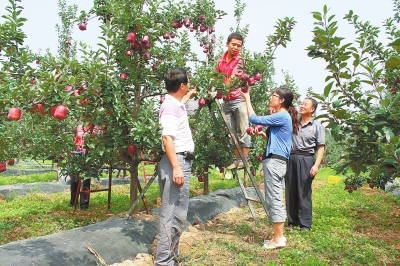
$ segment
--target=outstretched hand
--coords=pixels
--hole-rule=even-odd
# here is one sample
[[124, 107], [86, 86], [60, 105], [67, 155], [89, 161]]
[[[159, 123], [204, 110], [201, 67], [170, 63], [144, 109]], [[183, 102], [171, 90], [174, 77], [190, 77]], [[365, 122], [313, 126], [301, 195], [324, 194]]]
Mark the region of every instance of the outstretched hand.
[[250, 90], [249, 90], [245, 93], [242, 91], [240, 91], [241, 95], [246, 101], [249, 100], [250, 100]]

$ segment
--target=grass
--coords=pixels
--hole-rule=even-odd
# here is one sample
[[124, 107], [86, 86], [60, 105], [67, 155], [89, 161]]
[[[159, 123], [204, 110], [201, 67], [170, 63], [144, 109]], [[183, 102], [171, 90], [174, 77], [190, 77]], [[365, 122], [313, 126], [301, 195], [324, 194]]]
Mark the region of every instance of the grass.
[[254, 204], [257, 216], [261, 216], [260, 225], [255, 225], [246, 206], [230, 214], [224, 214], [211, 222], [200, 226], [201, 236], [197, 235], [189, 251], [183, 254], [184, 265], [400, 265], [400, 239], [398, 235], [400, 231], [400, 226], [398, 222], [400, 217], [399, 199], [381, 190], [364, 187], [350, 194], [345, 190], [343, 180], [336, 184], [328, 184], [327, 177], [334, 174], [329, 168], [320, 171], [313, 184], [313, 226], [311, 232], [301, 233], [298, 229], [285, 233], [289, 246], [283, 249], [268, 251], [263, 248], [262, 244], [265, 239], [271, 239], [273, 235], [272, 228], [260, 204]]
[[[18, 240], [46, 235], [94, 223], [105, 220], [115, 215], [126, 214], [130, 207], [129, 202], [129, 196], [130, 185], [114, 185], [112, 189], [111, 204], [110, 210], [107, 209], [107, 193], [91, 193], [90, 206], [88, 211], [77, 210], [75, 213], [72, 208], [68, 207], [70, 196], [69, 189], [61, 193], [47, 194], [36, 192], [29, 193], [23, 196], [0, 197], [0, 207], [2, 210], [0, 213], [0, 245]], [[52, 181], [56, 180], [56, 173], [53, 172], [40, 175], [20, 176], [0, 176], [0, 185], [9, 184], [39, 182]], [[209, 192], [214, 191], [220, 188], [231, 188], [238, 185], [237, 180], [221, 180], [220, 174], [215, 171], [210, 175], [209, 182]], [[153, 183], [145, 195], [150, 209], [157, 207], [157, 199], [159, 196], [159, 188], [157, 183]], [[191, 177], [191, 183], [190, 196], [193, 197], [203, 193], [203, 183], [198, 182], [196, 177]], [[137, 211], [144, 211], [144, 206], [141, 201], [137, 207]], [[152, 172], [154, 166], [146, 165], [146, 171]]]
[[[219, 215], [214, 220], [201, 225], [195, 225], [198, 229], [188, 250], [182, 253], [182, 265], [400, 265], [400, 241], [398, 235], [400, 231], [400, 199], [379, 189], [370, 189], [366, 185], [350, 194], [344, 189], [343, 176], [338, 184], [328, 184], [328, 176], [336, 174], [330, 169], [321, 169], [313, 184], [313, 226], [311, 232], [301, 233], [297, 230], [285, 232], [288, 242], [288, 247], [283, 249], [268, 251], [262, 248], [262, 242], [266, 239], [271, 239], [273, 232], [261, 204], [252, 203], [259, 220], [259, 226], [255, 224], [248, 207], [238, 208], [231, 212]], [[67, 205], [69, 200], [69, 191], [48, 195], [35, 192], [20, 197], [0, 198], [0, 206], [3, 210], [0, 214], [0, 245], [13, 241], [50, 234], [98, 222], [115, 215], [125, 214], [129, 207], [129, 185], [113, 185], [111, 210], [107, 210], [107, 193], [93, 193], [89, 210], [85, 212], [78, 210], [74, 213]], [[238, 183], [235, 179], [222, 181], [219, 172], [213, 171], [210, 177], [209, 190], [213, 191], [220, 188], [236, 187]], [[154, 208], [159, 193], [157, 184], [152, 184], [146, 195], [149, 208]], [[199, 183], [196, 177], [191, 177], [191, 197], [202, 193], [203, 183]], [[257, 175], [257, 181], [261, 182], [261, 177]], [[142, 202], [138, 208], [143, 209]]]

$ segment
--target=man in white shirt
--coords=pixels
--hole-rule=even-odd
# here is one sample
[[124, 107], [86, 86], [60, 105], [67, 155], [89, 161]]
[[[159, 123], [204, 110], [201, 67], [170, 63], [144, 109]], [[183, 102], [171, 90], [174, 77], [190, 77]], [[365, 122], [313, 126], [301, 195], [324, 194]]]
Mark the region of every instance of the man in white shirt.
[[188, 94], [189, 82], [186, 70], [182, 68], [172, 68], [168, 72], [165, 78], [166, 88], [168, 92], [160, 108], [159, 115], [159, 119], [162, 129], [162, 147], [165, 153], [159, 164], [158, 174], [162, 203], [160, 217], [160, 231], [156, 254], [155, 265], [177, 265], [179, 256], [178, 247], [180, 238], [187, 215], [189, 200], [189, 190], [191, 169], [192, 165], [194, 145], [184, 102], [185, 100], [184, 96]]

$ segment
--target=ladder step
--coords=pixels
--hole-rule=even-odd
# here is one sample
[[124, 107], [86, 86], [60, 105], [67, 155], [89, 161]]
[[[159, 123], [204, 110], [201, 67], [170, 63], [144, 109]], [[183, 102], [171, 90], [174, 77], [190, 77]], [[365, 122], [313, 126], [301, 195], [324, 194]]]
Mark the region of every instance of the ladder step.
[[258, 199], [251, 198], [247, 197], [244, 198], [247, 200], [248, 200], [260, 203], [262, 202]]

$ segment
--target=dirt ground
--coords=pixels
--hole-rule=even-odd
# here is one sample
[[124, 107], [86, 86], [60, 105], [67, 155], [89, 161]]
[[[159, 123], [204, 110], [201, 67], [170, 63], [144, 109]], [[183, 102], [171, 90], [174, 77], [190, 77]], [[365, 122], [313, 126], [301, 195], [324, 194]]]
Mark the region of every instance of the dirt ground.
[[[254, 221], [249, 211], [245, 216], [241, 209], [242, 208], [248, 208], [247, 206], [242, 206], [239, 208], [232, 208], [229, 212], [220, 214], [210, 221], [201, 225], [189, 226], [188, 232], [184, 232], [181, 237], [180, 246], [180, 252], [183, 256], [186, 252], [190, 252], [194, 242], [195, 241], [203, 242], [215, 240], [216, 234], [210, 231], [212, 231], [223, 223], [234, 224], [239, 220]], [[365, 235], [370, 238], [379, 240], [382, 239], [389, 243], [398, 243], [398, 235], [392, 233], [394, 232], [390, 228], [377, 230], [376, 228], [368, 227], [364, 227], [360, 228], [355, 228], [357, 232]], [[153, 254], [139, 254], [134, 258], [120, 263], [112, 264], [112, 266], [147, 266], [154, 265], [153, 259], [155, 256], [157, 238], [152, 245]], [[372, 220], [378, 224], [380, 219], [379, 215], [363, 210], [359, 210], [356, 215], [361, 219], [367, 219]], [[394, 218], [394, 221], [399, 219], [400, 215], [400, 207], [395, 206], [391, 211], [390, 216]], [[360, 191], [365, 194], [371, 196], [380, 192], [376, 189], [372, 190], [368, 188], [361, 188]], [[264, 218], [266, 215], [262, 208], [255, 210], [257, 218]], [[313, 184], [313, 189], [317, 189], [327, 182], [325, 181], [315, 181]], [[273, 236], [263, 235], [266, 240]], [[264, 188], [262, 184], [259, 185], [262, 192]], [[400, 243], [398, 249], [400, 252]], [[242, 212], [239, 216], [239, 212]]]
[[[210, 228], [211, 227], [216, 226], [222, 222], [228, 222], [230, 223], [238, 219], [238, 215], [235, 215], [242, 209], [238, 208], [232, 208], [229, 212], [218, 215], [212, 220], [203, 225], [188, 226], [188, 232], [183, 232], [180, 241], [180, 245], [179, 249], [182, 256], [187, 252], [189, 252], [192, 246], [194, 241], [199, 241], [207, 239], [209, 232], [204, 228], [206, 227]], [[111, 266], [150, 266], [154, 265], [153, 259], [155, 256], [157, 237], [152, 245], [153, 254], [138, 254], [134, 259], [128, 260], [110, 265]], [[252, 219], [251, 215], [240, 215], [241, 219]], [[261, 217], [263, 213], [257, 213], [257, 217]], [[247, 206], [242, 206], [243, 208], [247, 208]]]

